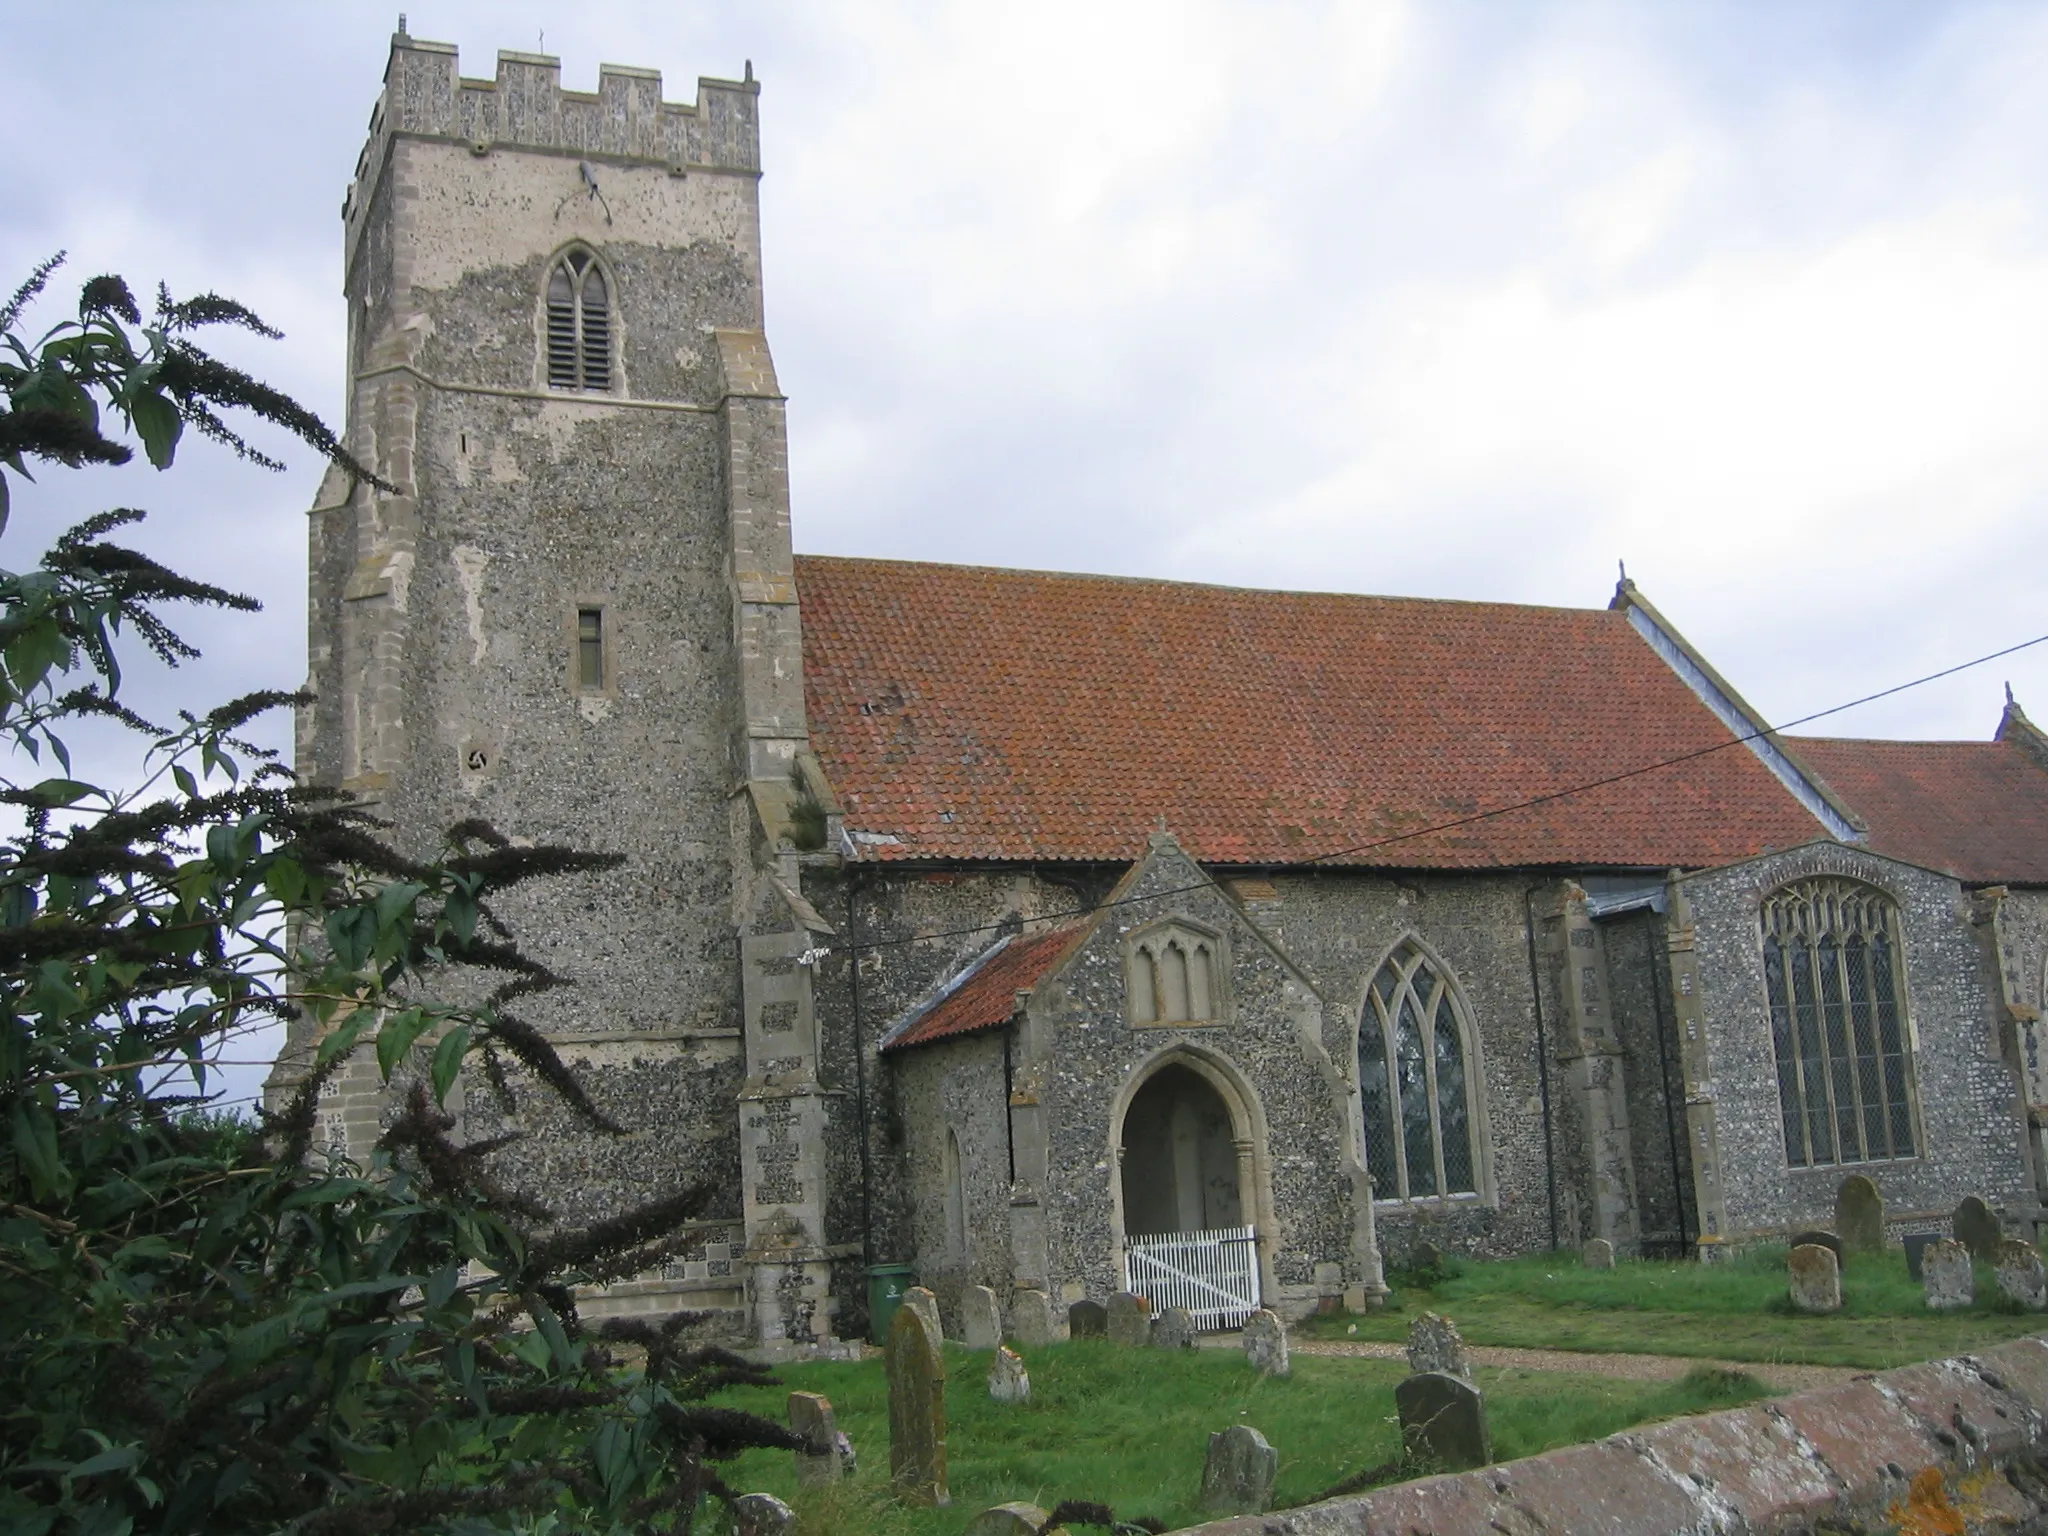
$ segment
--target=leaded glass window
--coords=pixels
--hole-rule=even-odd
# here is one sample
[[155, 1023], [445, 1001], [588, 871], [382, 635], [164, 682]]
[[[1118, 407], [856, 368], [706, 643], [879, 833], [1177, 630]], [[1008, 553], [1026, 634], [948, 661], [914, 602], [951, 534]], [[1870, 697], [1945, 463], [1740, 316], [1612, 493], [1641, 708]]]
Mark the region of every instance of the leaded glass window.
[[589, 251], [572, 251], [556, 264], [549, 281], [546, 297], [547, 376], [549, 387], [564, 390], [609, 391], [611, 387], [611, 334], [609, 297], [606, 281]]
[[1881, 892], [1856, 882], [1824, 877], [1785, 886], [1764, 899], [1761, 916], [1765, 976], [1788, 1163], [1796, 1168], [1917, 1157], [1912, 1063], [1906, 1026], [1896, 906]]
[[1358, 1059], [1366, 1154], [1377, 1199], [1405, 1199], [1476, 1193], [1478, 1180], [1471, 1098], [1475, 1074], [1468, 1069], [1467, 1041], [1448, 979], [1415, 943], [1399, 946], [1373, 979], [1359, 1033]]

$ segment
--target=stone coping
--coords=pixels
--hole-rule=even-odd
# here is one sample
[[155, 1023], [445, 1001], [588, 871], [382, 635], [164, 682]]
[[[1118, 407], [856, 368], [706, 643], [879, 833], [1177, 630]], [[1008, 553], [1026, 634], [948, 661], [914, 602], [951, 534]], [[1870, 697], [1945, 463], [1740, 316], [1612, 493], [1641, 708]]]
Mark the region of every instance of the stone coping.
[[1494, 1536], [1690, 1533], [1760, 1533], [1818, 1529], [1970, 1533], [2043, 1529], [2048, 1516], [2048, 1338], [2020, 1339], [1979, 1354], [1910, 1366], [1734, 1410], [1676, 1419], [1467, 1473], [1434, 1477], [1290, 1510], [1193, 1526], [1207, 1536]]

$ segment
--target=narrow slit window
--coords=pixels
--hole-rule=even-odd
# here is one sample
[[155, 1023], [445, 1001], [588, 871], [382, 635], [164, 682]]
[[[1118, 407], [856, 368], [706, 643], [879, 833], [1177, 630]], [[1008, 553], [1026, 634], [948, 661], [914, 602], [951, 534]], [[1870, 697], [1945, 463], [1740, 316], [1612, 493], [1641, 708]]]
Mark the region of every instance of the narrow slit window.
[[547, 379], [550, 388], [565, 390], [606, 392], [611, 388], [611, 326], [609, 294], [603, 274], [587, 251], [573, 251], [558, 262], [550, 276], [546, 297], [546, 325]]
[[585, 691], [603, 691], [607, 682], [603, 609], [593, 607], [578, 609], [577, 638], [578, 686]]

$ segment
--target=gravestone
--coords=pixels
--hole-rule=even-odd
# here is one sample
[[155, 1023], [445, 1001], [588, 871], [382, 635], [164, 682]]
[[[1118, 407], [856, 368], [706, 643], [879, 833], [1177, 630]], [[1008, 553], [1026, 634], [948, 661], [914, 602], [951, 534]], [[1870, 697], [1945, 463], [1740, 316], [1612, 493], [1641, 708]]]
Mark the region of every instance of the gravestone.
[[825, 1395], [806, 1392], [793, 1392], [788, 1396], [787, 1411], [790, 1430], [806, 1439], [807, 1447], [795, 1453], [797, 1481], [800, 1487], [825, 1486], [836, 1482], [848, 1472], [842, 1461], [838, 1444], [840, 1437], [832, 1404]]
[[1070, 1338], [1102, 1338], [1107, 1336], [1107, 1311], [1101, 1303], [1085, 1299], [1074, 1303], [1068, 1308]]
[[903, 1294], [900, 1305], [918, 1310], [926, 1322], [929, 1334], [935, 1344], [945, 1337], [936, 1295], [930, 1289], [922, 1286], [915, 1286], [907, 1289]]
[[1923, 1253], [1922, 1276], [1926, 1305], [1933, 1310], [1959, 1310], [1971, 1306], [1975, 1300], [1973, 1260], [1969, 1248], [1950, 1238], [1930, 1244]]
[[1106, 1331], [1109, 1342], [1129, 1346], [1142, 1346], [1149, 1343], [1151, 1326], [1149, 1299], [1128, 1292], [1118, 1292], [1110, 1298], [1106, 1308]]
[[1909, 1276], [1916, 1281], [1923, 1279], [1923, 1260], [1926, 1249], [1934, 1243], [1943, 1240], [1938, 1233], [1911, 1233], [1903, 1236], [1902, 1240]]
[[1205, 1514], [1252, 1515], [1265, 1513], [1271, 1504], [1278, 1466], [1278, 1454], [1258, 1430], [1246, 1425], [1236, 1425], [1210, 1435], [1198, 1506]]
[[1242, 1342], [1248, 1363], [1259, 1375], [1269, 1377], [1287, 1377], [1291, 1373], [1288, 1336], [1284, 1323], [1271, 1310], [1259, 1309], [1248, 1319], [1242, 1331]]
[[976, 1351], [997, 1349], [1002, 1339], [1002, 1324], [996, 1295], [990, 1287], [976, 1285], [964, 1288], [961, 1299], [961, 1341], [967, 1349]]
[[1817, 1244], [1804, 1244], [1792, 1248], [1788, 1261], [1790, 1301], [1794, 1311], [1811, 1314], [1825, 1314], [1839, 1311], [1842, 1304], [1840, 1266], [1833, 1249]]
[[1035, 1536], [1050, 1516], [1046, 1510], [1029, 1502], [1015, 1501], [994, 1506], [977, 1515], [966, 1527], [963, 1536]]
[[784, 1536], [795, 1528], [796, 1518], [793, 1510], [777, 1497], [764, 1493], [750, 1493], [735, 1499], [731, 1507], [735, 1536]]
[[1607, 1239], [1596, 1238], [1588, 1241], [1582, 1246], [1582, 1266], [1587, 1269], [1613, 1269], [1615, 1261], [1613, 1244]]
[[896, 1495], [907, 1503], [944, 1506], [949, 1502], [946, 1459], [945, 1376], [938, 1332], [927, 1323], [922, 1308], [907, 1304], [900, 1307], [893, 1319], [886, 1348], [886, 1366], [889, 1388], [891, 1482]]
[[1001, 1403], [1021, 1403], [1029, 1400], [1030, 1382], [1022, 1357], [1008, 1348], [999, 1346], [988, 1374], [988, 1388], [991, 1399]]
[[1846, 1266], [1848, 1255], [1843, 1240], [1836, 1232], [1826, 1229], [1811, 1229], [1794, 1233], [1788, 1240], [1788, 1249], [1795, 1249], [1802, 1246], [1820, 1246], [1829, 1249], [1834, 1255], [1839, 1269]]
[[1412, 1374], [1443, 1373], [1470, 1380], [1471, 1374], [1461, 1334], [1451, 1319], [1425, 1311], [1410, 1324], [1407, 1345], [1407, 1357]]
[[1975, 1260], [1987, 1263], [1994, 1263], [1998, 1246], [2004, 1239], [2002, 1225], [1998, 1217], [1979, 1196], [1969, 1194], [1958, 1204], [1951, 1218], [1952, 1233], [1955, 1240], [1968, 1248]]
[[1884, 1249], [1884, 1202], [1875, 1182], [1867, 1176], [1858, 1174], [1844, 1178], [1838, 1189], [1835, 1208], [1835, 1229], [1840, 1235], [1848, 1256], [1878, 1256]]
[[1035, 1289], [1021, 1289], [1013, 1292], [1010, 1313], [1010, 1337], [1025, 1349], [1036, 1349], [1067, 1341], [1066, 1318], [1046, 1291]]
[[1194, 1348], [1197, 1333], [1194, 1316], [1187, 1308], [1173, 1307], [1165, 1310], [1153, 1324], [1151, 1332], [1151, 1342], [1155, 1347], [1171, 1349]]
[[2000, 1244], [1995, 1261], [1998, 1288], [2003, 1295], [2031, 1310], [2048, 1309], [2048, 1271], [2044, 1271], [2041, 1255], [2034, 1245], [2020, 1240], [2008, 1240]]
[[1434, 1274], [1443, 1268], [1443, 1254], [1436, 1244], [1425, 1240], [1417, 1243], [1409, 1250], [1408, 1261], [1409, 1269], [1420, 1274]]
[[1471, 1382], [1445, 1372], [1425, 1372], [1407, 1377], [1394, 1389], [1405, 1454], [1445, 1471], [1460, 1471], [1489, 1464], [1493, 1459], [1490, 1435], [1481, 1393]]

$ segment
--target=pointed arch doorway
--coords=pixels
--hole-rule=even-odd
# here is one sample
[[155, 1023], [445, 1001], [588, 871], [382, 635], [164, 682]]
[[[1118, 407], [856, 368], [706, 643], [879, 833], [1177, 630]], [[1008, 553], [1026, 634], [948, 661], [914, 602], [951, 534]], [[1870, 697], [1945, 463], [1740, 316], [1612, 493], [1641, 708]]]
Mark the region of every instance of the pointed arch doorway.
[[1240, 1326], [1261, 1304], [1261, 1261], [1253, 1212], [1256, 1207], [1252, 1127], [1245, 1106], [1226, 1099], [1227, 1086], [1185, 1062], [1168, 1060], [1144, 1077], [1130, 1094], [1120, 1119], [1119, 1151], [1124, 1280], [1128, 1289], [1150, 1298], [1155, 1316], [1169, 1307], [1186, 1307], [1205, 1330]]

